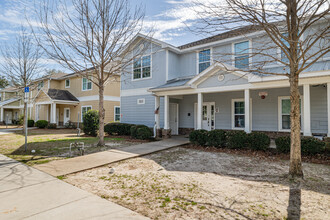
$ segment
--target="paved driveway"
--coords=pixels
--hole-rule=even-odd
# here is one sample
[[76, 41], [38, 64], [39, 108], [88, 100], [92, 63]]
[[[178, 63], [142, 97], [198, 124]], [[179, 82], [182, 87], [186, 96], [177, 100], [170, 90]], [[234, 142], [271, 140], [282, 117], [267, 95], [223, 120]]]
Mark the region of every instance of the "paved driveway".
[[149, 219], [141, 215], [128, 209], [89, 193], [62, 181], [43, 172], [27, 166], [0, 154], [0, 219], [66, 219], [70, 220], [77, 219], [129, 219], [136, 220]]

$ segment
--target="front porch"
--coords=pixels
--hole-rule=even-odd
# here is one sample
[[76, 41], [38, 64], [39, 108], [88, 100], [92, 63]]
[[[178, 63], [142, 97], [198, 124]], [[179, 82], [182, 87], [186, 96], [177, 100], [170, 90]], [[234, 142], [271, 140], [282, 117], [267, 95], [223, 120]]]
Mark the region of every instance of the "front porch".
[[[160, 97], [164, 97], [164, 130], [171, 130], [172, 134], [185, 134], [195, 129], [201, 129], [210, 130], [214, 129], [237, 130], [243, 130], [248, 133], [255, 131], [259, 131], [277, 134], [290, 132], [290, 94], [289, 87], [267, 88], [253, 88], [249, 85], [250, 88], [239, 89], [240, 85], [230, 91], [207, 91], [203, 92], [199, 89], [169, 91], [155, 94], [156, 110], [160, 105]], [[314, 83], [316, 84], [304, 84], [300, 86], [301, 102], [301, 128], [304, 136], [321, 135], [330, 137], [330, 102], [330, 83], [324, 84]], [[157, 129], [161, 129], [160, 124], [160, 115], [156, 113], [155, 118]], [[216, 90], [224, 89], [220, 87]]]

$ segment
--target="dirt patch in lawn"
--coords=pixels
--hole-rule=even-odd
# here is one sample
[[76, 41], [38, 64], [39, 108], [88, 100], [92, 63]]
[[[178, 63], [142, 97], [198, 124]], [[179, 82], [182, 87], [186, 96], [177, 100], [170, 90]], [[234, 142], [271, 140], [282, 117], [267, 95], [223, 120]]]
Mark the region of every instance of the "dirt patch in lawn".
[[285, 175], [288, 171], [288, 161], [281, 160], [273, 161], [219, 152], [208, 152], [199, 150], [183, 148], [175, 148], [144, 157], [132, 159], [112, 164], [111, 165], [115, 170], [114, 174], [109, 174], [110, 168], [106, 166], [66, 176], [65, 181], [138, 212], [153, 219], [288, 219], [328, 219], [330, 206], [330, 167], [326, 165], [304, 163], [305, 180], [291, 182]]

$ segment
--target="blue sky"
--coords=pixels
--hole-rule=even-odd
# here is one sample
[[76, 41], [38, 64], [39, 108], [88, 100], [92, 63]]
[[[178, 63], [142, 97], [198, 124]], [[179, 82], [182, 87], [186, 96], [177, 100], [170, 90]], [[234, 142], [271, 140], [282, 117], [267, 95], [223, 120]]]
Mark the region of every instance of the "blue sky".
[[[187, 27], [196, 17], [193, 12], [189, 8], [189, 3], [194, 0], [130, 0], [132, 7], [135, 5], [141, 5], [145, 7], [145, 15], [144, 24], [148, 27], [153, 27], [154, 31], [153, 37], [176, 46], [178, 46], [203, 38], [190, 32]], [[28, 24], [25, 19], [25, 16], [29, 17], [32, 16], [35, 8], [35, 3], [42, 0], [0, 0], [0, 45], [10, 44], [15, 40], [15, 36], [18, 32], [21, 25], [28, 27]], [[55, 61], [47, 60], [46, 63], [49, 68], [62, 69]], [[0, 61], [1, 63], [1, 56]]]

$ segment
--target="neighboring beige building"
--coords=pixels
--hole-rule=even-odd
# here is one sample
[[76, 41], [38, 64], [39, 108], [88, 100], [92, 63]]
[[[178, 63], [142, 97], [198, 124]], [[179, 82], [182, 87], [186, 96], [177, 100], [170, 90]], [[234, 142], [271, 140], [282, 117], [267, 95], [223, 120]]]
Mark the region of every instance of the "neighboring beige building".
[[19, 94], [18, 90], [11, 87], [3, 89], [0, 89], [0, 124], [6, 123], [7, 124], [12, 124], [18, 121], [19, 117], [23, 112], [24, 107], [23, 104], [24, 104], [22, 100], [21, 99], [21, 94]]
[[[77, 74], [67, 74], [57, 73], [50, 76], [44, 77], [34, 81], [34, 89], [30, 90], [30, 101], [28, 112], [28, 117], [36, 121], [41, 120], [46, 120], [58, 126], [64, 126], [69, 120], [75, 124], [78, 122], [82, 122], [82, 114], [91, 109], [99, 110], [99, 103], [98, 87], [89, 80]], [[105, 88], [104, 95], [105, 123], [116, 121], [120, 121], [120, 76], [113, 76], [109, 81]], [[23, 100], [17, 98], [21, 112], [18, 115], [23, 113]], [[15, 113], [15, 109], [10, 109], [5, 106], [4, 110], [4, 115], [11, 110], [14, 118]], [[9, 107], [13, 107], [11, 103]]]

